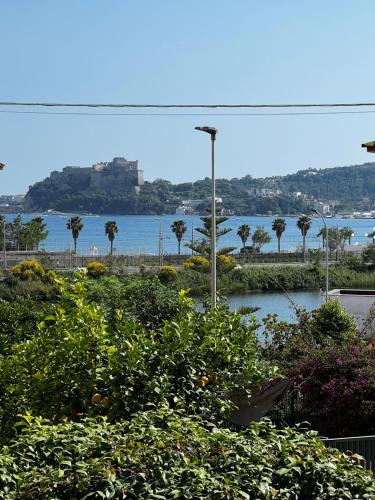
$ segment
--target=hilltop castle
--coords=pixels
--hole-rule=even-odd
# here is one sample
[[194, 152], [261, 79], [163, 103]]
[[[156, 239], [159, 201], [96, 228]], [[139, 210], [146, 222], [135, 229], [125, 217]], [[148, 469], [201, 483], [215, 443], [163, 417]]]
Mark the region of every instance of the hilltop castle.
[[122, 157], [116, 157], [110, 162], [102, 162], [92, 165], [92, 167], [83, 168], [76, 166], [66, 166], [62, 172], [57, 171], [53, 171], [48, 179], [49, 183], [53, 185], [58, 185], [60, 189], [70, 190], [73, 188], [81, 190], [100, 190], [113, 193], [116, 192], [134, 192], [139, 193], [140, 189], [144, 182], [143, 170], [138, 170], [138, 160], [134, 161], [129, 161]]

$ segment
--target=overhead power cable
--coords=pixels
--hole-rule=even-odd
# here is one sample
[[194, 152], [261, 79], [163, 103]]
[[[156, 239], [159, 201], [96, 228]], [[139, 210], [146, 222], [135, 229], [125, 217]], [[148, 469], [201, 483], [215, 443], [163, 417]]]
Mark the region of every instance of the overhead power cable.
[[287, 104], [137, 104], [121, 103], [117, 104], [107, 103], [76, 103], [32, 102], [2, 101], [4, 102], [0, 102], [0, 106], [54, 107], [99, 108], [138, 108], [142, 109], [151, 108], [157, 109], [188, 108], [216, 109], [220, 108], [224, 109], [263, 108], [315, 108], [348, 107], [371, 107], [375, 106], [375, 102], [341, 103], [319, 103]]
[[171, 117], [182, 117], [219, 116], [241, 117], [242, 116], [295, 116], [318, 115], [330, 115], [353, 114], [371, 114], [375, 113], [375, 110], [347, 111], [334, 111], [308, 112], [279, 112], [273, 113], [268, 112], [262, 113], [263, 112], [245, 113], [241, 112], [237, 113], [203, 113], [180, 113], [170, 112], [164, 113], [154, 112], [150, 113], [138, 112], [134, 113], [130, 112], [118, 113], [94, 112], [44, 111], [29, 111], [7, 110], [0, 110], [0, 114], [15, 114], [48, 115], [62, 115], [85, 116], [127, 116], [150, 117], [154, 116]]

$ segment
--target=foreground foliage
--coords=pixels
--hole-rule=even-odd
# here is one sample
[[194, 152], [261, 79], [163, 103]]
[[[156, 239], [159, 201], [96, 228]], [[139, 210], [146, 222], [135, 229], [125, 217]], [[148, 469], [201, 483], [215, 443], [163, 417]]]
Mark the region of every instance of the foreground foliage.
[[[95, 279], [79, 274], [69, 280], [55, 279], [56, 294], [53, 303], [40, 304], [36, 298], [21, 298], [13, 302], [0, 302], [1, 348], [0, 358], [0, 499], [23, 499], [154, 498], [265, 499], [299, 499], [375, 498], [374, 479], [357, 465], [359, 459], [326, 448], [314, 432], [302, 428], [278, 430], [266, 419], [242, 431], [227, 428], [228, 417], [234, 406], [231, 399], [252, 394], [267, 382], [280, 377], [275, 360], [285, 371], [296, 353], [293, 375], [297, 385], [309, 369], [305, 356], [318, 350], [323, 356], [316, 375], [322, 374], [311, 391], [310, 418], [324, 395], [318, 384], [341, 370], [374, 379], [372, 351], [347, 360], [343, 355], [336, 371], [329, 353], [355, 342], [353, 321], [333, 302], [310, 315], [301, 311], [299, 332], [270, 322], [268, 326], [273, 330], [272, 343], [260, 346], [255, 336], [256, 322], [250, 318], [245, 322], [239, 314], [231, 314], [224, 306], [206, 314], [196, 311], [185, 293], [163, 285], [157, 277], [144, 279], [106, 276]], [[367, 404], [371, 403], [370, 382], [361, 394]], [[333, 421], [337, 415], [326, 413]], [[327, 358], [331, 365], [324, 371]], [[373, 410], [368, 406], [368, 418]]]
[[41, 322], [32, 338], [15, 345], [9, 355], [0, 360], [0, 390], [3, 398], [0, 407], [0, 423], [5, 437], [11, 434], [16, 415], [27, 411], [55, 421], [62, 418], [81, 418], [86, 415], [107, 414], [111, 420], [129, 417], [132, 413], [142, 410], [150, 403], [157, 405], [166, 402], [173, 407], [180, 407], [211, 420], [221, 421], [232, 407], [228, 398], [232, 391], [245, 391], [258, 387], [267, 379], [277, 377], [277, 369], [270, 363], [259, 359], [253, 324], [246, 324], [239, 315], [229, 314], [225, 309], [219, 309], [213, 313], [201, 314], [190, 307], [189, 301], [181, 297], [181, 317], [177, 313], [173, 320], [154, 330], [126, 316], [126, 312], [119, 310], [113, 323], [108, 322], [102, 310], [88, 298], [85, 281], [79, 280], [72, 285], [63, 284], [60, 302], [52, 307], [49, 315]]
[[265, 336], [263, 347], [265, 357], [277, 364], [291, 383], [290, 392], [274, 409], [274, 416], [290, 423], [307, 420], [323, 435], [331, 437], [369, 435], [375, 434], [375, 341], [358, 335], [354, 320], [344, 309], [339, 301], [331, 300], [310, 313], [303, 310], [297, 310], [298, 323], [290, 324], [284, 321], [278, 321], [276, 315], [271, 315], [264, 320]]
[[245, 431], [235, 432], [222, 428], [204, 426], [200, 421], [166, 408], [138, 413], [130, 420], [111, 425], [106, 419], [87, 419], [78, 423], [68, 422], [57, 425], [47, 425], [29, 416], [23, 417], [25, 428], [16, 439], [3, 448], [0, 458], [0, 498], [13, 499], [107, 498], [188, 499], [206, 498], [219, 499], [303, 499], [374, 498], [375, 486], [372, 477], [357, 465], [356, 456], [348, 457], [333, 449], [326, 448], [314, 432], [290, 429], [278, 430], [267, 420], [252, 424]]
[[302, 395], [300, 414], [302, 419], [308, 419], [321, 434], [330, 436], [375, 435], [375, 341], [366, 342], [359, 339], [355, 341], [313, 351], [288, 371], [295, 385], [299, 387]]

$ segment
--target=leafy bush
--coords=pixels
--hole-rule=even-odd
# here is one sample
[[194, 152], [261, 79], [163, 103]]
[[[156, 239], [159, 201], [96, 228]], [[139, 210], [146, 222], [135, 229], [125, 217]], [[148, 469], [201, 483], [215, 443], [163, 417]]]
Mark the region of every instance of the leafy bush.
[[105, 265], [100, 262], [89, 262], [87, 266], [87, 272], [90, 277], [94, 278], [98, 278], [106, 274], [108, 274], [109, 270], [108, 269]]
[[186, 301], [182, 300], [178, 292], [162, 284], [156, 276], [145, 280], [132, 279], [124, 289], [123, 298], [125, 304], [121, 307], [127, 315], [132, 317], [144, 325], [153, 328], [159, 328], [165, 320], [172, 320], [188, 309], [192, 309], [192, 304], [188, 305]]
[[375, 344], [374, 339], [368, 343], [358, 340], [313, 351], [288, 372], [302, 393], [302, 418], [309, 420], [322, 434], [334, 437], [339, 436], [366, 435], [375, 434]]
[[369, 244], [363, 254], [363, 259], [364, 263], [368, 265], [371, 270], [375, 269], [375, 244]]
[[329, 301], [321, 305], [322, 306], [312, 312], [311, 327], [311, 336], [318, 345], [336, 344], [355, 337], [356, 333], [356, 325], [353, 318], [344, 308], [338, 300], [329, 300]]
[[45, 271], [43, 267], [34, 259], [29, 261], [22, 261], [18, 264], [12, 267], [12, 272], [14, 276], [23, 280], [37, 280], [45, 278]]
[[279, 321], [277, 314], [271, 314], [262, 320], [264, 329], [262, 333], [264, 353], [267, 358], [283, 367], [289, 367], [294, 365], [302, 358], [318, 349], [333, 345], [337, 346], [356, 339], [356, 326], [352, 317], [348, 314], [339, 301], [331, 300], [310, 312], [298, 307], [294, 310], [298, 322], [290, 323], [283, 321]]
[[217, 258], [217, 263], [218, 271], [224, 273], [228, 272], [236, 267], [237, 264], [234, 258], [228, 255], [219, 255]]
[[165, 265], [160, 268], [159, 274], [159, 278], [162, 283], [168, 283], [176, 281], [177, 277], [177, 273], [176, 269], [172, 266]]
[[6, 355], [10, 353], [13, 344], [22, 342], [26, 339], [31, 338], [37, 328], [37, 324], [41, 317], [40, 313], [37, 311], [35, 302], [34, 302], [29, 298], [20, 297], [11, 302], [0, 300], [0, 355]]
[[210, 261], [204, 257], [200, 256], [193, 256], [189, 258], [184, 262], [184, 268], [188, 270], [192, 270], [200, 272], [209, 272], [210, 268]]
[[41, 302], [53, 300], [57, 297], [58, 293], [56, 282], [53, 284], [49, 281], [50, 271], [48, 274], [47, 279], [42, 280], [22, 280], [13, 276], [6, 278], [6, 280], [0, 283], [0, 299], [8, 301], [13, 301], [21, 297], [28, 297], [37, 302]]
[[28, 410], [37, 415], [54, 420], [65, 417], [77, 418], [83, 414], [108, 414], [111, 419], [126, 417], [152, 403], [158, 405], [166, 400], [170, 405], [185, 407], [190, 413], [203, 414], [210, 418], [223, 418], [231, 407], [227, 398], [232, 391], [245, 391], [252, 387], [258, 387], [265, 379], [277, 376], [277, 371], [272, 365], [259, 359], [253, 324], [243, 322], [240, 315], [231, 314], [221, 309], [204, 315], [191, 309], [189, 302], [180, 318], [168, 321], [156, 332], [126, 318], [122, 311], [118, 311], [116, 324], [111, 326], [98, 306], [87, 299], [84, 282], [77, 281], [68, 292], [64, 292], [62, 301], [51, 308], [51, 313], [40, 323], [38, 332], [28, 341], [14, 347], [12, 353], [4, 359], [0, 359], [0, 391], [2, 398], [0, 409], [0, 428], [10, 433], [16, 415]]
[[100, 305], [103, 309], [108, 320], [112, 323], [117, 319], [117, 310], [122, 310], [126, 318], [133, 318], [145, 325], [156, 328], [162, 325], [164, 320], [169, 320], [175, 318], [180, 315], [181, 310], [185, 311], [186, 305], [186, 301], [182, 300], [177, 291], [161, 283], [157, 277], [149, 278], [127, 277], [120, 280], [114, 276], [105, 276], [97, 280], [90, 280], [86, 283], [90, 300]]
[[350, 457], [330, 448], [326, 448], [314, 432], [286, 429], [279, 431], [267, 420], [251, 424], [249, 428], [241, 432], [233, 432], [224, 428], [205, 428], [200, 421], [166, 408], [137, 414], [132, 420], [111, 424], [101, 419], [86, 419], [79, 423], [67, 422], [57, 425], [48, 425], [28, 415], [24, 417], [25, 430], [0, 453], [0, 498], [11, 500], [31, 498], [38, 500], [65, 498], [125, 498], [134, 499], [169, 498], [252, 499], [301, 498], [305, 499], [374, 498], [375, 484], [371, 475], [358, 466], [356, 456]]
[[369, 271], [368, 270], [368, 268], [362, 257], [349, 253], [340, 257], [339, 264], [341, 266], [346, 267], [354, 271], [363, 272]]

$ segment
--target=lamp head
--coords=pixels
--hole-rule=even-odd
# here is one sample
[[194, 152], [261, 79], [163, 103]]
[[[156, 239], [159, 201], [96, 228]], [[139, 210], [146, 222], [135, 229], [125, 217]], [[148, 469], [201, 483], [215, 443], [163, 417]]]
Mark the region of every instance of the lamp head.
[[312, 208], [310, 208], [310, 213], [312, 213], [318, 215], [318, 213], [316, 209]]
[[216, 128], [207, 126], [202, 126], [204, 127], [195, 127], [195, 129], [210, 134], [211, 138], [214, 141], [216, 139], [216, 135], [218, 130]]
[[371, 142], [364, 143], [361, 145], [362, 147], [367, 149], [367, 152], [371, 153], [375, 153], [375, 141], [369, 141]]

